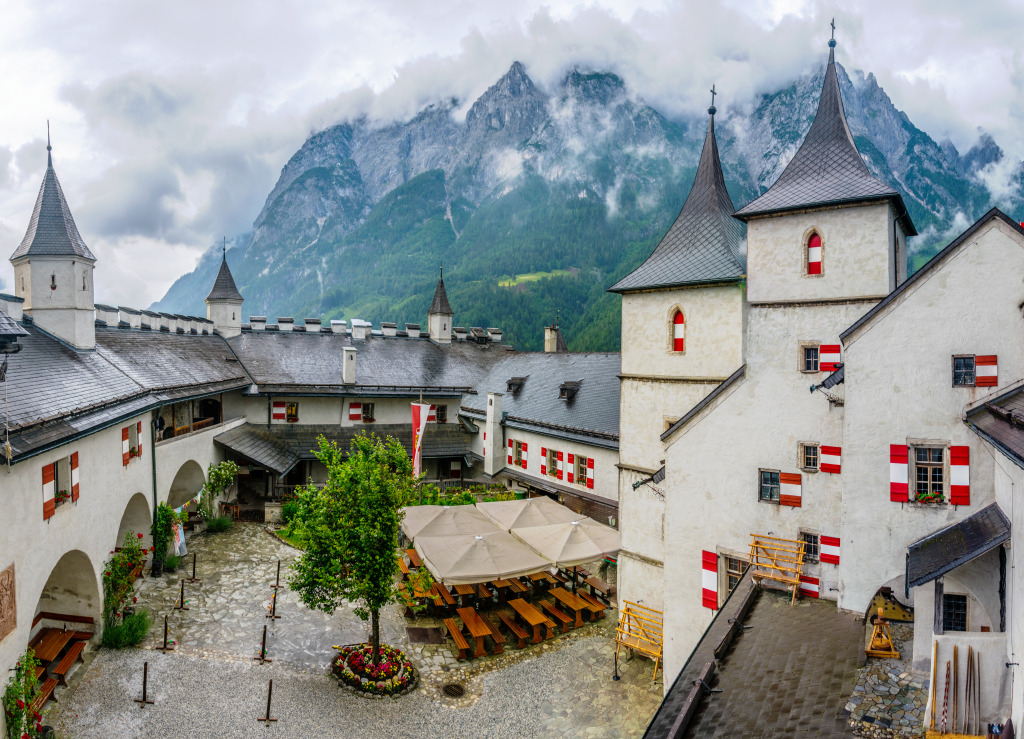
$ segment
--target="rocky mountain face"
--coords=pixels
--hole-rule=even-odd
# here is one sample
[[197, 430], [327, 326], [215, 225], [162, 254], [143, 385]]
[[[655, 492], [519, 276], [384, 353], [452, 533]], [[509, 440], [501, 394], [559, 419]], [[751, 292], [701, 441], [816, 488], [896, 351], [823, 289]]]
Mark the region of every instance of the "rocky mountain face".
[[[380, 125], [361, 120], [344, 122], [311, 136], [285, 166], [249, 234], [238, 236], [227, 255], [248, 315], [344, 317], [422, 323], [442, 263], [457, 325], [500, 326], [517, 348], [536, 349], [542, 346], [542, 327], [559, 317], [571, 349], [618, 349], [619, 300], [604, 289], [641, 262], [655, 246], [685, 201], [703, 141], [706, 117], [671, 121], [638, 97], [614, 74], [571, 71], [554, 91], [539, 90], [518, 61], [470, 107], [463, 121], [456, 120], [457, 100], [437, 101], [409, 120]], [[1019, 196], [1004, 188], [999, 203], [985, 187], [983, 176], [1004, 154], [988, 135], [963, 156], [948, 142], [937, 144], [896, 108], [872, 75], [838, 69], [849, 121], [860, 151], [874, 174], [902, 192], [921, 236], [911, 243], [913, 269], [941, 246], [955, 217], [972, 221], [994, 204], [1015, 208]], [[760, 100], [749, 115], [719, 113], [717, 129], [726, 178], [734, 201], [741, 205], [767, 189], [796, 151], [812, 120], [822, 82], [822, 70]], [[219, 262], [214, 248], [195, 270], [179, 279], [153, 309], [199, 315]], [[1018, 164], [1015, 185], [1024, 181]]]

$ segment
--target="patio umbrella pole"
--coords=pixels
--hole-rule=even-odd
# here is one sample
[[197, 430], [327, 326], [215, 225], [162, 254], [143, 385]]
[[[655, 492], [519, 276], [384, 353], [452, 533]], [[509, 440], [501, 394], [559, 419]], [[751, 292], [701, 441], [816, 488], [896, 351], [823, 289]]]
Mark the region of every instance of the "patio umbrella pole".
[[577, 567], [575, 564], [573, 567], [573, 573], [572, 592], [574, 596], [576, 594], [577, 586]]

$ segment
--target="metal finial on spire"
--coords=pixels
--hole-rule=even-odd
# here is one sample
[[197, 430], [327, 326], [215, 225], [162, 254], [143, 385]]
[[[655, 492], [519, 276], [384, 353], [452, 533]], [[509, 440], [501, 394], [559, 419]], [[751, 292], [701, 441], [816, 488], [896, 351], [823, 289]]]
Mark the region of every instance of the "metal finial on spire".
[[716, 87], [714, 84], [710, 90], [711, 96], [711, 104], [708, 110], [709, 115], [714, 115], [717, 111], [714, 103], [716, 94]]
[[50, 137], [50, 123], [47, 119], [47, 147], [46, 147], [48, 152], [52, 150], [51, 142]]
[[831, 29], [831, 36], [830, 40], [828, 44], [830, 48], [834, 48], [836, 46], [835, 35], [836, 25], [834, 16], [830, 23]]
[[222, 257], [226, 262], [226, 236], [223, 237], [222, 250]]

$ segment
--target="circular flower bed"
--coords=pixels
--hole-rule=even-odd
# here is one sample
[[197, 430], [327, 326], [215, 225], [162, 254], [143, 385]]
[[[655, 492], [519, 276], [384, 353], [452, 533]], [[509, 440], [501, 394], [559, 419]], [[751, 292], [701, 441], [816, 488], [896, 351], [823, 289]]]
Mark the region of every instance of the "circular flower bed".
[[386, 645], [381, 645], [378, 664], [374, 666], [372, 658], [372, 646], [368, 644], [358, 644], [338, 648], [339, 652], [332, 665], [332, 672], [343, 683], [358, 692], [376, 696], [395, 696], [403, 694], [415, 687], [417, 680], [416, 670], [402, 651]]

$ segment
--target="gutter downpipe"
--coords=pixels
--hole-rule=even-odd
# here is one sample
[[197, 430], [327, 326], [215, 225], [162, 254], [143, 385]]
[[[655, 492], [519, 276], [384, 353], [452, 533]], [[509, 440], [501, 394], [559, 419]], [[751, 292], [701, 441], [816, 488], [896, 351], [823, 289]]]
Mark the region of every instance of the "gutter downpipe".
[[156, 420], [160, 415], [163, 406], [162, 405], [154, 409], [151, 424], [151, 469], [152, 477], [153, 513], [153, 521], [156, 521], [158, 502], [157, 475], [155, 453], [156, 431]]

